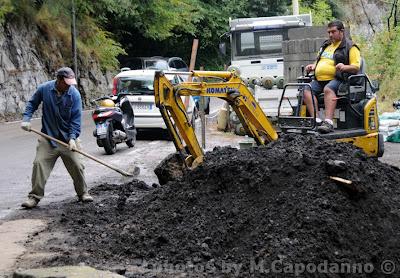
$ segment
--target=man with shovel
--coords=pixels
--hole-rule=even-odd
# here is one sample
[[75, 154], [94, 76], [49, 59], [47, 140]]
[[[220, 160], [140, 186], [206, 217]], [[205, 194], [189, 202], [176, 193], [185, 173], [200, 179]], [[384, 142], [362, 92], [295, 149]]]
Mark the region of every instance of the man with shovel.
[[82, 105], [79, 91], [73, 85], [77, 84], [73, 70], [67, 67], [63, 67], [58, 70], [56, 74], [56, 80], [49, 81], [41, 84], [27, 104], [21, 125], [22, 129], [30, 132], [31, 128], [30, 120], [33, 114], [42, 102], [42, 132], [52, 137], [68, 144], [69, 148], [56, 143], [56, 142], [41, 137], [38, 141], [36, 156], [33, 164], [32, 179], [32, 189], [26, 201], [22, 203], [22, 207], [30, 209], [36, 207], [40, 200], [44, 195], [44, 190], [46, 182], [55, 164], [56, 160], [60, 157], [73, 180], [75, 190], [80, 201], [85, 202], [92, 202], [93, 198], [88, 193], [84, 173], [84, 166], [81, 161], [80, 155], [74, 151], [80, 148], [79, 137], [81, 130], [81, 121]]

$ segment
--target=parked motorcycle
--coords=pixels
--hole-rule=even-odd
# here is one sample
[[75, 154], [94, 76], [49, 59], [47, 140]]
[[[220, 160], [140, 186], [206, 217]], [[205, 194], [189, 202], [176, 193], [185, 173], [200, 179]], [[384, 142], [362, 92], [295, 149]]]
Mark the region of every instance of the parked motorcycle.
[[120, 143], [125, 142], [129, 148], [133, 147], [135, 145], [137, 133], [134, 122], [134, 114], [133, 109], [127, 97], [128, 94], [121, 93], [116, 96], [105, 96], [92, 100], [92, 103], [97, 105], [92, 113], [92, 117], [96, 126], [95, 130], [93, 132], [94, 137], [96, 137], [97, 145], [104, 148], [105, 152], [108, 154], [114, 154], [116, 151], [116, 145]]

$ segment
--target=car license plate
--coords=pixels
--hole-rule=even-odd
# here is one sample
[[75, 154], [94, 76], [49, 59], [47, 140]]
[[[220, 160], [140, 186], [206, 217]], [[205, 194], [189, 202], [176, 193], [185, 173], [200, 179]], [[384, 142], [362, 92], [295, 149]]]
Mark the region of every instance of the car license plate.
[[134, 103], [133, 106], [134, 111], [135, 109], [138, 110], [152, 110], [152, 104], [140, 103]]
[[105, 123], [100, 123], [96, 125], [96, 129], [97, 135], [103, 135], [107, 133], [107, 124]]

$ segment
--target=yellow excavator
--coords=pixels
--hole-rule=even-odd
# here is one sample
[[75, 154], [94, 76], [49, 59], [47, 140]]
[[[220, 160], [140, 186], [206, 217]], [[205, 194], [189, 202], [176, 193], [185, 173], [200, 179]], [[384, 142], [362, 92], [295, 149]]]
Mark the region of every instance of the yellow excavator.
[[[252, 137], [258, 145], [264, 145], [271, 141], [278, 139], [278, 133], [276, 128], [262, 110], [252, 93], [235, 72], [221, 71], [193, 71], [189, 73], [157, 71], [154, 79], [155, 102], [160, 111], [177, 150], [184, 158], [187, 167], [194, 168], [203, 162], [204, 153], [198, 141], [193, 127], [186, 113], [185, 105], [179, 96], [188, 96], [217, 97], [228, 102], [240, 120], [248, 136]], [[344, 100], [344, 106], [348, 105], [352, 107], [344, 119], [350, 124], [341, 126], [332, 133], [322, 136], [340, 141], [349, 142], [363, 149], [366, 154], [373, 156], [381, 156], [383, 152], [383, 140], [378, 132], [378, 120], [376, 100], [374, 94], [367, 95], [355, 105], [346, 99], [347, 95], [343, 94], [338, 98]], [[315, 115], [310, 116], [305, 114], [306, 109], [302, 103], [302, 94], [304, 90], [305, 83], [296, 83], [285, 85], [298, 87], [298, 104], [292, 106], [294, 115], [278, 116], [278, 128], [283, 132], [295, 132], [301, 134], [316, 133], [316, 126]], [[192, 81], [183, 82], [178, 84], [172, 84], [166, 76], [170, 74], [189, 75]], [[285, 101], [285, 86], [279, 106]]]

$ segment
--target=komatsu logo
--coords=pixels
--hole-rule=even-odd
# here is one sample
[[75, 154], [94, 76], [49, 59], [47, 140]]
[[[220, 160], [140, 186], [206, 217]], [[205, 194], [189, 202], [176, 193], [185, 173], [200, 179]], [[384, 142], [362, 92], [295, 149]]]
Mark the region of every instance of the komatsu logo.
[[229, 92], [230, 91], [235, 89], [230, 87], [225, 87], [223, 88], [208, 88], [206, 89], [206, 93], [214, 94], [225, 93]]

